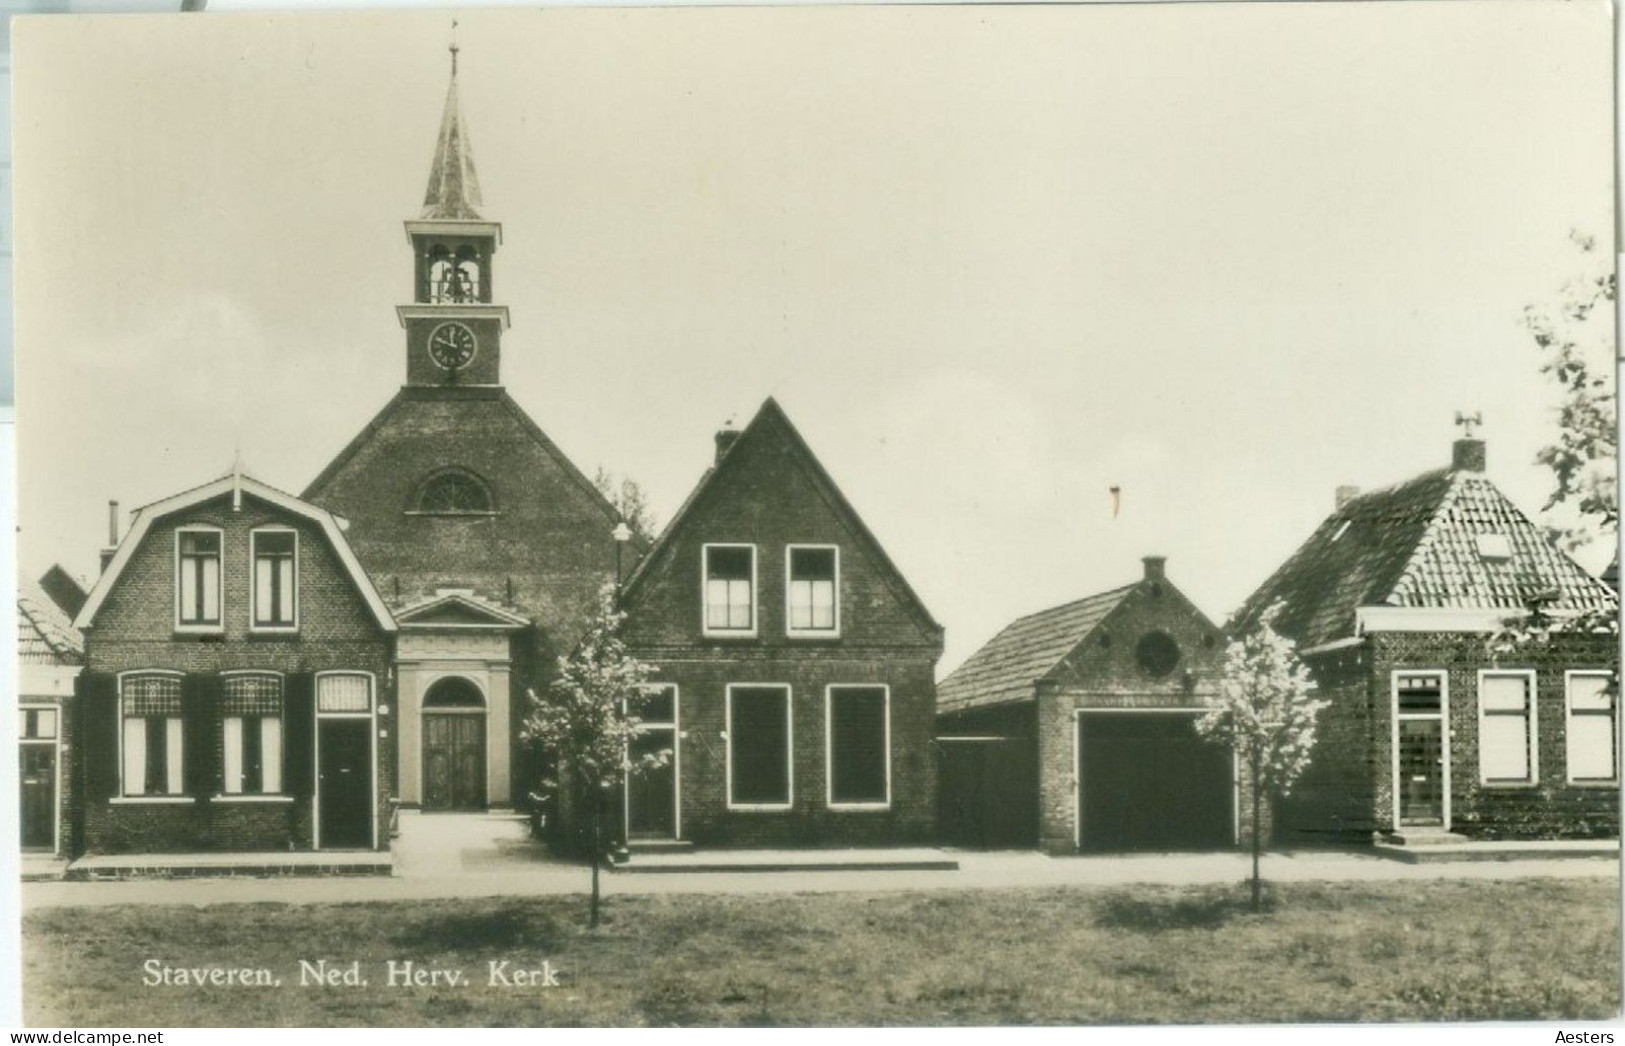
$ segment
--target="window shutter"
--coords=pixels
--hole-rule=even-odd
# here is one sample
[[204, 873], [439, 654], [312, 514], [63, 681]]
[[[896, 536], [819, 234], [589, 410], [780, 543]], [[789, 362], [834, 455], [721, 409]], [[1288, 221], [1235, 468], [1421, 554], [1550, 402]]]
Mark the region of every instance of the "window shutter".
[[312, 673], [291, 673], [286, 677], [284, 694], [285, 724], [282, 735], [284, 766], [286, 775], [282, 783], [285, 793], [297, 796], [313, 795], [315, 770], [313, 756], [315, 722], [314, 711], [314, 682]]
[[94, 673], [86, 671], [76, 679], [76, 695], [80, 762], [85, 771], [86, 800], [103, 800], [118, 794], [119, 756], [119, 720], [115, 677], [108, 673]]
[[213, 674], [189, 673], [182, 682], [183, 711], [185, 722], [182, 752], [185, 763], [185, 786], [188, 795], [202, 796], [220, 794], [223, 780], [220, 765], [221, 746], [219, 712], [221, 689], [219, 677]]

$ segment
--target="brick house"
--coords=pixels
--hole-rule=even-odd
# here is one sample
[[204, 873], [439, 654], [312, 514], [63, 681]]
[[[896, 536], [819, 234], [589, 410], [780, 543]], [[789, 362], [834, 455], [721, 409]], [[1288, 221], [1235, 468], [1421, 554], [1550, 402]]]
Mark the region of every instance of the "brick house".
[[494, 257], [502, 241], [502, 225], [481, 215], [482, 202], [459, 102], [454, 60], [422, 212], [404, 225], [412, 251], [413, 300], [396, 308], [404, 334], [405, 382], [398, 392], [306, 488], [302, 497], [350, 522], [348, 539], [399, 623], [399, 804], [406, 812], [503, 809], [523, 800], [536, 779], [530, 753], [517, 737], [527, 689], [544, 690], [557, 662], [581, 633], [602, 585], [616, 575], [618, 512], [510, 396], [501, 383], [501, 355], [510, 312], [494, 295]]
[[73, 623], [84, 635], [84, 665], [69, 721], [78, 752], [74, 765], [72, 853], [189, 852], [218, 850], [387, 849], [388, 801], [395, 780], [390, 708], [394, 621], [329, 512], [245, 476], [230, 475], [139, 509]]
[[1229, 627], [1250, 628], [1270, 605], [1283, 604], [1275, 627], [1297, 643], [1330, 706], [1322, 713], [1312, 765], [1277, 813], [1279, 828], [1291, 839], [1370, 836], [1374, 831], [1410, 837], [1452, 832], [1484, 839], [1617, 836], [1619, 823], [1618, 635], [1559, 629], [1550, 639], [1497, 653], [1495, 635], [1535, 604], [1557, 621], [1580, 614], [1618, 614], [1617, 594], [1559, 550], [1485, 475], [1485, 443], [1468, 437], [1455, 442], [1452, 465], [1364, 495], [1340, 490], [1340, 504], [1299, 549], [1243, 604]]
[[66, 611], [40, 585], [20, 577], [18, 597], [18, 660], [17, 723], [21, 848], [26, 852], [63, 854], [73, 833], [72, 781], [76, 744], [70, 729], [71, 698], [84, 662], [83, 641]]
[[935, 664], [942, 650], [942, 631], [775, 401], [769, 399], [743, 431], [718, 433], [716, 460], [623, 588], [625, 635], [632, 654], [657, 666], [650, 703], [643, 710], [645, 748], [675, 753], [667, 771], [634, 781], [624, 805], [629, 840], [684, 840], [718, 846], [891, 845], [931, 841], [935, 817], [935, 767], [931, 752]]
[[1214, 696], [1223, 653], [1220, 631], [1167, 577], [1163, 557], [1145, 557], [1143, 576], [1135, 582], [1019, 618], [996, 635], [939, 684], [937, 708], [944, 840], [963, 845], [1040, 847], [1051, 852], [1229, 848], [1237, 840], [1236, 769], [1229, 751], [1195, 736], [1194, 722]]

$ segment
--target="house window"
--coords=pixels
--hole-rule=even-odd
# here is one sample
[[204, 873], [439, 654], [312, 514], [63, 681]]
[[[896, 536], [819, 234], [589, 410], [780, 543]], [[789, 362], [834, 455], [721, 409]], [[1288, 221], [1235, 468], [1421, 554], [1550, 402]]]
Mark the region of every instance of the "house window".
[[787, 630], [790, 635], [835, 635], [838, 631], [838, 548], [832, 547], [790, 546], [787, 550]]
[[292, 628], [296, 626], [297, 570], [297, 534], [290, 530], [260, 530], [251, 535], [253, 562], [253, 625], [257, 628]]
[[189, 529], [177, 531], [178, 625], [195, 627], [216, 627], [220, 625], [221, 579], [220, 566], [222, 533], [218, 530]]
[[20, 708], [19, 713], [18, 735], [21, 740], [50, 740], [57, 738], [57, 710], [53, 708]]
[[317, 710], [323, 714], [366, 714], [372, 711], [371, 690], [371, 676], [359, 673], [324, 673], [317, 676]]
[[792, 779], [790, 735], [791, 690], [788, 686], [730, 685], [727, 690], [727, 738], [728, 804], [731, 808], [784, 809], [791, 805]]
[[831, 807], [885, 807], [890, 801], [889, 718], [889, 695], [886, 686], [837, 686], [828, 687], [826, 699], [828, 802]]
[[493, 510], [493, 503], [489, 490], [479, 478], [462, 469], [449, 469], [431, 476], [422, 484], [417, 497], [415, 507], [418, 512], [432, 514], [490, 514]]
[[1479, 679], [1481, 777], [1484, 783], [1529, 783], [1535, 779], [1534, 740], [1536, 735], [1533, 702], [1535, 675], [1531, 672], [1481, 672]]
[[179, 795], [184, 793], [183, 766], [184, 728], [182, 714], [181, 679], [175, 675], [141, 673], [122, 676], [120, 687], [121, 716], [122, 720], [121, 746], [123, 794], [127, 796]]
[[751, 545], [708, 545], [703, 548], [704, 568], [704, 631], [708, 634], [755, 634], [755, 547]]
[[1614, 783], [1618, 778], [1618, 740], [1617, 687], [1610, 672], [1575, 672], [1566, 674], [1567, 708], [1566, 750], [1568, 781], [1578, 783]]
[[222, 705], [224, 793], [229, 794], [276, 794], [282, 790], [282, 679], [274, 674], [234, 674], [224, 676]]

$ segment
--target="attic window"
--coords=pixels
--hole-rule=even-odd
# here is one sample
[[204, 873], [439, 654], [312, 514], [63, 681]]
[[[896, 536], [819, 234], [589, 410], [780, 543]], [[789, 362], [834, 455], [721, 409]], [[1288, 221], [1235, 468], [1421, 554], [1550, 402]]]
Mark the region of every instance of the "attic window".
[[461, 469], [448, 469], [433, 474], [421, 484], [414, 505], [414, 511], [425, 514], [454, 515], [489, 514], [493, 512], [492, 498], [486, 485], [472, 473]]
[[1477, 551], [1481, 559], [1490, 562], [1506, 562], [1512, 558], [1512, 552], [1507, 535], [1500, 533], [1481, 533], [1476, 536]]
[[1180, 660], [1181, 652], [1177, 642], [1165, 632], [1155, 631], [1146, 634], [1137, 642], [1134, 656], [1144, 671], [1153, 678], [1161, 678], [1172, 672]]

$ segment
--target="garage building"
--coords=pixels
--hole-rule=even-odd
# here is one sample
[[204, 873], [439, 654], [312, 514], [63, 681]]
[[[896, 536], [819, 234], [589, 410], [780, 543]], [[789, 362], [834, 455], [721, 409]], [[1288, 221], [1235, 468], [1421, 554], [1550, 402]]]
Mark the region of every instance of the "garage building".
[[938, 741], [941, 788], [939, 819], [945, 843], [971, 846], [1038, 846], [1050, 852], [1190, 851], [1229, 848], [1238, 840], [1236, 769], [1230, 750], [1198, 738], [1194, 723], [1216, 693], [1224, 646], [1220, 630], [1166, 578], [1164, 558], [1151, 556], [1136, 582], [1020, 618], [1008, 625], [938, 686]]

